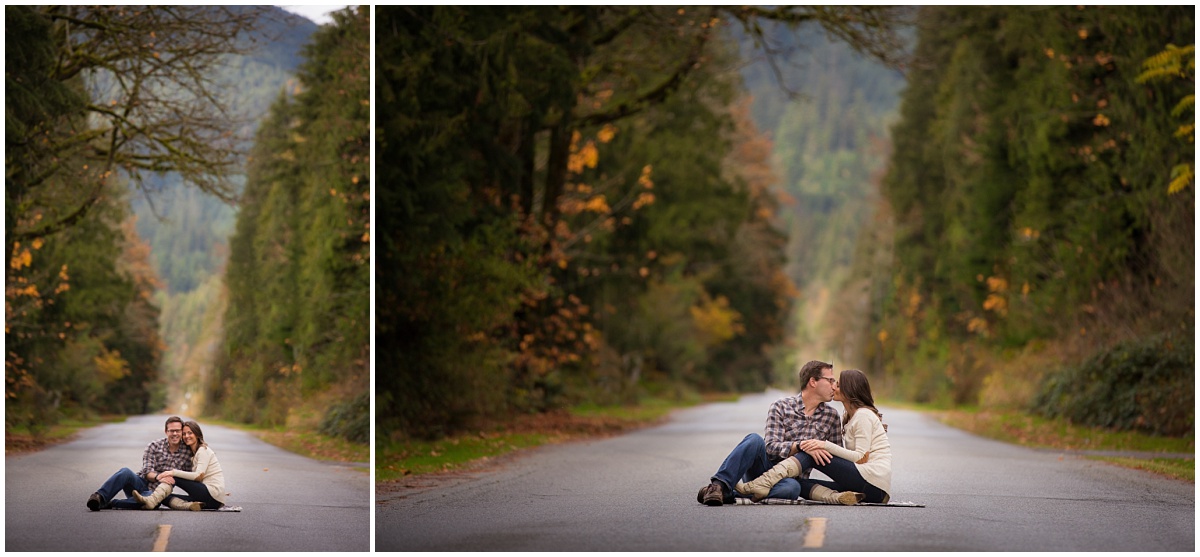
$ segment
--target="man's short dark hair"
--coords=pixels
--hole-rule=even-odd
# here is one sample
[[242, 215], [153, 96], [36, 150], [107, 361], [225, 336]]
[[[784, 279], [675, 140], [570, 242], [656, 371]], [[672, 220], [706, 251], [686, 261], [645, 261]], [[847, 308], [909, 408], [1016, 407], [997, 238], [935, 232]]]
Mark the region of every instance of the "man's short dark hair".
[[164, 428], [165, 432], [169, 427], [170, 423], [175, 422], [180, 423], [182, 429], [183, 421], [179, 416], [170, 416], [166, 421]]
[[821, 380], [823, 369], [833, 369], [832, 364], [814, 360], [804, 364], [799, 373], [799, 377], [801, 382], [801, 391], [805, 390], [808, 386], [811, 379]]

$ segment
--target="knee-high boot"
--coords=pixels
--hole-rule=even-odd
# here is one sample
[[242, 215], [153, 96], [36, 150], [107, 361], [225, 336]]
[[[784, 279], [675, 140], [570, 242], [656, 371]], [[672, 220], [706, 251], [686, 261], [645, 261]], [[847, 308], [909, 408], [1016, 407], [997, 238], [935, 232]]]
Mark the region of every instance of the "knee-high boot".
[[772, 487], [784, 478], [793, 477], [799, 477], [802, 469], [796, 459], [789, 457], [780, 462], [757, 478], [749, 482], [738, 482], [734, 489], [743, 494], [751, 495], [752, 500], [756, 502], [763, 500], [768, 496]]
[[174, 510], [181, 510], [200, 511], [202, 506], [201, 502], [192, 502], [186, 501], [178, 497], [167, 497], [166, 502], [168, 507]]
[[811, 489], [809, 499], [833, 504], [854, 505], [862, 501], [866, 497], [862, 493], [846, 491], [844, 492], [836, 492], [831, 489], [821, 485], [814, 485]]
[[134, 491], [134, 498], [142, 505], [144, 509], [151, 510], [155, 508], [170, 494], [173, 489], [173, 485], [169, 485], [164, 483], [160, 483], [149, 497], [142, 496], [140, 492]]

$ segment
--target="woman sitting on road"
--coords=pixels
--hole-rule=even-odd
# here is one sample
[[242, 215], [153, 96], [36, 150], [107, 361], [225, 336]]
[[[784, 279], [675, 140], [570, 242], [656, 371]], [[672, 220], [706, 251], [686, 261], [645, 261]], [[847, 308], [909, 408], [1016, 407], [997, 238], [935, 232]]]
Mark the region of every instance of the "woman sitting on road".
[[[808, 499], [838, 504], [852, 505], [859, 502], [886, 503], [890, 500], [891, 464], [890, 442], [879, 412], [875, 407], [869, 383], [865, 375], [859, 370], [851, 369], [842, 372], [834, 393], [834, 400], [842, 402], [845, 409], [843, 432], [845, 447], [826, 441], [813, 439], [801, 441], [800, 452], [778, 463], [775, 467], [748, 483], [738, 483], [735, 489], [757, 501], [764, 499], [774, 484], [787, 477], [800, 477], [802, 469], [818, 469], [833, 481], [801, 479], [801, 496]], [[817, 464], [813, 456], [806, 451], [824, 449], [832, 455], [831, 461], [823, 465]]]
[[222, 470], [215, 454], [205, 443], [202, 431], [198, 423], [194, 421], [188, 421], [183, 424], [182, 441], [194, 452], [193, 471], [169, 470], [159, 474], [158, 478], [175, 477], [175, 483], [188, 494], [187, 500], [171, 494], [172, 486], [161, 484], [151, 496], [145, 498], [136, 492], [135, 496], [145, 509], [152, 509], [165, 500], [168, 506], [173, 509], [198, 511], [202, 509], [217, 509], [224, 506], [225, 488]]

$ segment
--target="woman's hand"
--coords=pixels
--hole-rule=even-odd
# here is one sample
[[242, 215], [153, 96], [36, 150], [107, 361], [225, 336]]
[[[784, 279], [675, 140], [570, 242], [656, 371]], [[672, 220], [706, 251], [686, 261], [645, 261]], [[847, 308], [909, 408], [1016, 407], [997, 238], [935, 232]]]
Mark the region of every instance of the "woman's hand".
[[815, 439], [807, 439], [800, 442], [800, 450], [807, 452], [811, 451], [815, 449], [824, 449], [824, 441]]
[[833, 455], [824, 449], [825, 441], [814, 439], [808, 439], [800, 442], [800, 449], [812, 456], [817, 465], [823, 466], [831, 462]]

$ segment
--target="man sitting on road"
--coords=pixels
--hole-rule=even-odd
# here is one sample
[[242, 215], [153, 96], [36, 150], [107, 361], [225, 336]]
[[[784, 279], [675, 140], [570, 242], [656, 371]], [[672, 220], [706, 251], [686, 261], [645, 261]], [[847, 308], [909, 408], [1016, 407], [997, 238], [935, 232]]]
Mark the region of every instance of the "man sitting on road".
[[[826, 403], [833, 400], [835, 380], [832, 364], [811, 360], [802, 367], [799, 373], [801, 388], [799, 395], [780, 399], [772, 404], [766, 420], [765, 438], [755, 433], [748, 434], [727, 457], [708, 485], [699, 490], [697, 501], [710, 507], [734, 503], [734, 486], [739, 482], [754, 479], [770, 469], [777, 463], [799, 452], [800, 442], [810, 439], [825, 440], [842, 446], [841, 419], [836, 409]], [[785, 478], [773, 486], [768, 497], [794, 500], [800, 497], [801, 486], [797, 478]], [[828, 463], [832, 456], [823, 449], [815, 449], [807, 452], [819, 463]], [[801, 477], [807, 477], [809, 470], [804, 470]]]
[[[179, 416], [172, 416], [167, 419], [165, 426], [167, 437], [151, 442], [143, 452], [143, 466], [139, 473], [135, 474], [128, 468], [123, 468], [111, 476], [100, 488], [87, 499], [86, 505], [93, 512], [103, 508], [140, 509], [142, 504], [132, 497], [134, 491], [147, 495], [157, 487], [160, 482], [158, 477], [159, 473], [169, 470], [178, 470], [191, 471], [193, 453], [185, 444], [181, 443], [183, 422]], [[161, 482], [173, 486], [175, 479], [169, 475], [161, 478]], [[122, 490], [125, 494], [126, 499], [112, 500]]]

